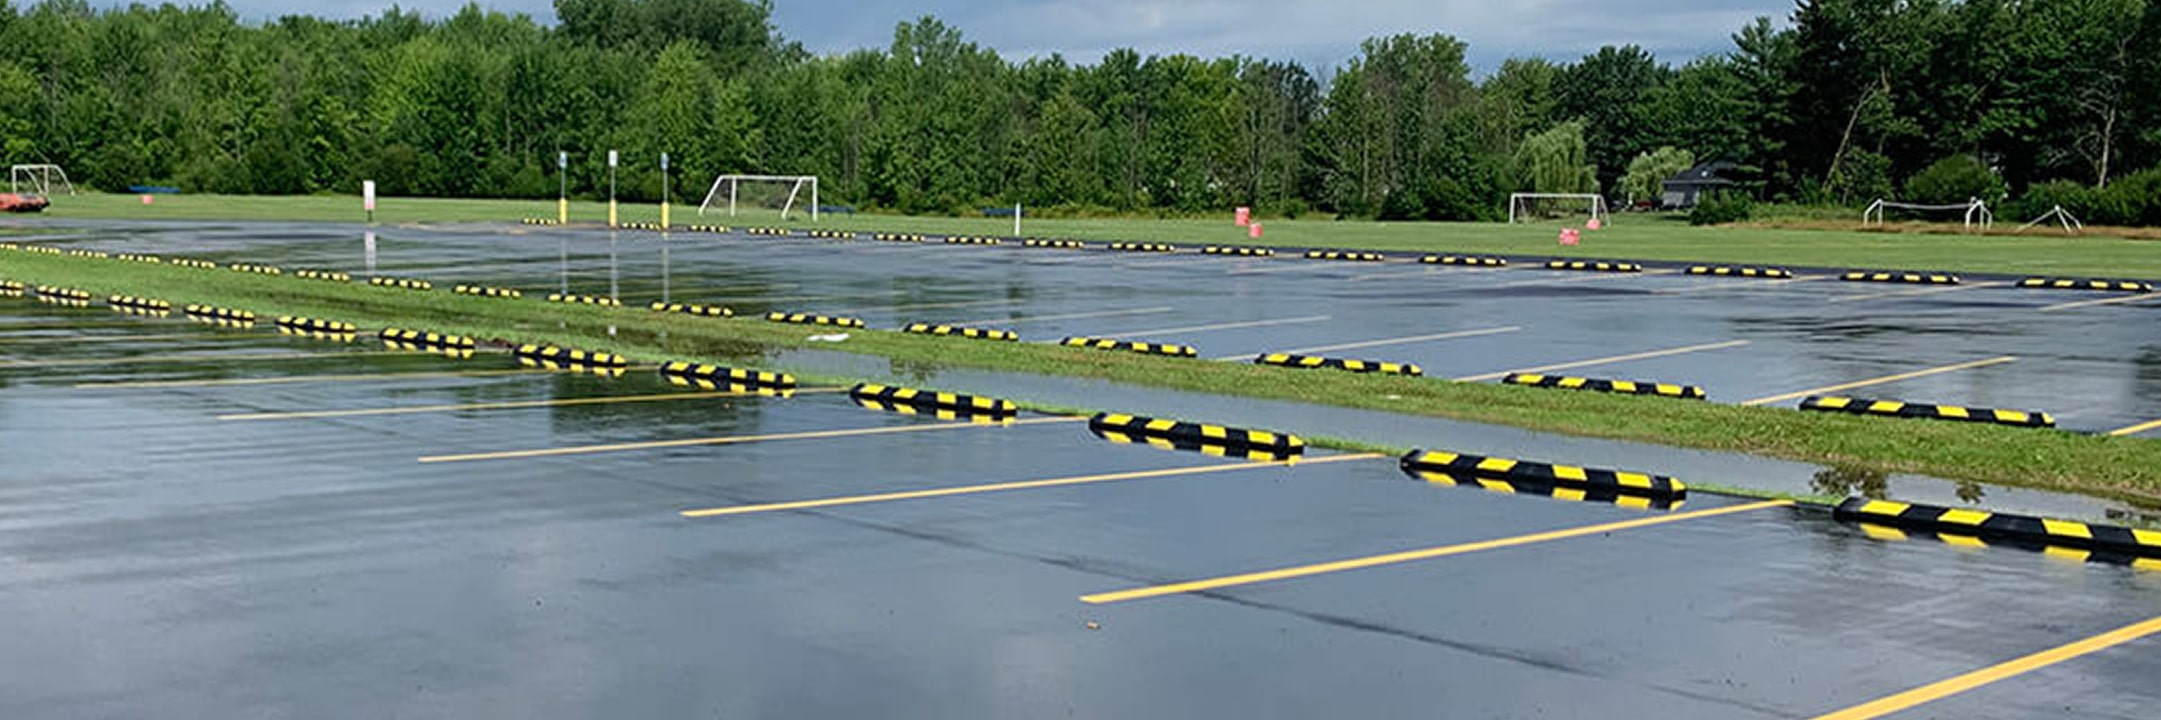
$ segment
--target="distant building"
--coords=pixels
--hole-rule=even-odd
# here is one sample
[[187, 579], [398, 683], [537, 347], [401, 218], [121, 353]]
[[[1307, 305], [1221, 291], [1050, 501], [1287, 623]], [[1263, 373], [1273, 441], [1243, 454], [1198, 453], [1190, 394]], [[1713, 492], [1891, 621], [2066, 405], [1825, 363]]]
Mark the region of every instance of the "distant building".
[[1660, 206], [1667, 209], [1687, 209], [1695, 207], [1703, 195], [1709, 192], [1737, 187], [1738, 183], [1731, 177], [1738, 168], [1736, 164], [1724, 161], [1705, 161], [1685, 170], [1664, 182]]

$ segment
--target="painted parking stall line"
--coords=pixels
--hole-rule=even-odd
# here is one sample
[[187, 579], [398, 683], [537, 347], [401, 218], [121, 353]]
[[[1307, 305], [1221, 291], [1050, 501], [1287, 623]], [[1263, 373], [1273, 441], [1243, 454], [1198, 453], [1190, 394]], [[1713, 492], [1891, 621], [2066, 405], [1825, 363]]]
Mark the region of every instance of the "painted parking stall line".
[[2007, 287], [2013, 284], [2007, 281], [1991, 281], [1951, 286], [1929, 287], [1918, 289], [1878, 292], [1832, 297], [1827, 300], [1834, 303], [1857, 302], [1881, 299], [1886, 299], [1920, 297], [1972, 290]]
[[922, 425], [909, 425], [758, 435], [712, 437], [472, 453], [426, 456], [417, 458], [418, 463], [435, 464], [571, 456], [664, 449], [786, 441], [826, 439], [1048, 424], [1085, 422], [1086, 418], [1053, 417], [1028, 419], [993, 425], [958, 422]]
[[1757, 398], [1741, 402], [1745, 406], [1756, 406], [1803, 398], [1808, 396], [1841, 391], [1942, 374], [1999, 365], [2016, 361], [2017, 356], [2001, 356], [1986, 359], [1934, 367], [1921, 370], [1878, 377]]
[[1233, 575], [1085, 595], [1079, 600], [1092, 605], [1112, 604], [1173, 595], [1187, 594], [1421, 561], [1457, 555], [1543, 543], [1792, 505], [1791, 500], [1771, 500], [1724, 507], [1557, 530], [1484, 541], [1443, 546]]
[[1653, 294], [1674, 295], [1701, 294], [1719, 292], [1746, 292], [1773, 289], [1796, 284], [1823, 281], [1835, 277], [1818, 275], [1769, 280], [1742, 284], [1724, 283], [1709, 284], [1686, 288], [1652, 290]]
[[1202, 333], [1209, 332], [1323, 322], [1330, 320], [1332, 316], [1322, 315], [1303, 317], [1227, 323], [1105, 333], [1107, 335], [1117, 337], [1139, 337], [1178, 334]]
[[2039, 308], [2040, 312], [2053, 312], [2090, 307], [2121, 305], [2157, 299], [2155, 295], [2136, 295], [2069, 302], [2046, 306]]
[[1814, 720], [1870, 720], [1900, 712], [2058, 664], [2090, 655], [2161, 633], [2161, 616], [2137, 623], [1893, 695], [1830, 713], [1817, 716]]
[[[1548, 285], [1611, 281], [1638, 278], [1670, 276], [1680, 274], [1681, 270], [1669, 269], [1662, 269], [1631, 273], [1604, 273], [1572, 277], [1546, 278], [1508, 282], [1486, 287], [1487, 290]], [[1534, 267], [1525, 269], [1544, 269]]]
[[[1432, 334], [1416, 335], [1293, 349], [1272, 351], [1287, 354], [1309, 354], [1459, 339], [1517, 332], [1524, 328], [1518, 326], [1500, 327], [1455, 331]], [[1212, 358], [1219, 361], [1250, 360], [1256, 352]]]
[[2161, 420], [2155, 420], [2108, 431], [2108, 435], [2117, 437], [2136, 435], [2161, 428]]
[[261, 378], [234, 378], [199, 380], [87, 382], [74, 384], [76, 389], [166, 389], [330, 383], [369, 383], [458, 378], [487, 378], [524, 375], [531, 376], [548, 376], [556, 373], [537, 369], [502, 369], [495, 370], [372, 373], [286, 376]]
[[216, 364], [251, 362], [269, 362], [314, 359], [329, 359], [358, 356], [407, 356], [436, 354], [420, 351], [386, 350], [384, 351], [254, 354], [208, 355], [165, 355], [98, 358], [78, 358], [36, 361], [13, 361], [0, 363], [0, 369], [19, 368], [35, 369], [40, 368], [85, 367], [117, 365], [209, 363]]
[[[221, 421], [244, 422], [382, 416], [600, 405], [635, 404], [754, 397], [770, 394], [753, 391], [739, 392], [689, 392], [624, 396], [457, 404], [308, 411], [274, 412], [219, 415], [215, 418]], [[783, 391], [789, 395], [845, 393], [846, 388], [809, 388]]]
[[686, 510], [678, 514], [685, 518], [709, 518], [858, 505], [969, 495], [1208, 474], [1378, 459], [1385, 456], [1366, 453], [1301, 459], [1294, 461], [1255, 462], [1205, 465], [1153, 470], [1098, 474], [1036, 480], [916, 490], [771, 503]]
[[1501, 379], [1514, 374], [1525, 373], [1534, 374], [1601, 365], [1742, 347], [1753, 343], [1747, 340], [1734, 340], [1714, 343], [1701, 344], [1589, 359], [1454, 378], [1462, 382], [1483, 382]]
[[961, 325], [1003, 324], [1008, 325], [1032, 322], [1042, 322], [1140, 315], [1160, 314], [1173, 312], [1174, 308], [1166, 306], [1136, 309], [1051, 315], [1028, 316], [1017, 318], [991, 318], [959, 321], [952, 324]]

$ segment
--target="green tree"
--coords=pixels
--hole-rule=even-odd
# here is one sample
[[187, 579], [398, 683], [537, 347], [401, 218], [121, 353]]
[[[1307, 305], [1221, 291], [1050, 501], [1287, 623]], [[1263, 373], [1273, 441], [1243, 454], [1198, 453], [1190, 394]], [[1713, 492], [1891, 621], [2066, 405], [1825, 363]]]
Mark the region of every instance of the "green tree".
[[1647, 109], [1653, 93], [1670, 79], [1672, 72], [1641, 47], [1632, 45], [1621, 47], [1606, 46], [1563, 71], [1557, 81], [1557, 110], [1561, 116], [1582, 122], [1589, 161], [1600, 169], [1599, 183], [1609, 186], [1630, 158], [1661, 143], [1669, 129], [1655, 125]]
[[1651, 152], [1640, 154], [1629, 163], [1627, 173], [1621, 178], [1621, 189], [1631, 204], [1647, 200], [1654, 200], [1662, 195], [1664, 182], [1695, 164], [1695, 156], [1689, 151], [1666, 146]]
[[1589, 164], [1582, 123], [1570, 121], [1555, 126], [1547, 131], [1529, 137], [1520, 145], [1515, 161], [1521, 177], [1520, 187], [1529, 192], [1546, 193], [1595, 193], [1599, 191], [1597, 168]]

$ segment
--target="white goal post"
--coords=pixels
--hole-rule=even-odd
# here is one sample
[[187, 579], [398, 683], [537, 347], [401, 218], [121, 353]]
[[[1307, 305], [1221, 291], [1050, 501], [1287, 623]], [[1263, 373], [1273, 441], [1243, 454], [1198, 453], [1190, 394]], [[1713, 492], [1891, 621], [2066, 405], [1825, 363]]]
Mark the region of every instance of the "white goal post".
[[1885, 223], [1885, 214], [1888, 209], [1921, 213], [1943, 213], [1958, 212], [1962, 214], [1964, 229], [1969, 232], [1978, 227], [1985, 231], [1993, 225], [1993, 215], [1985, 202], [1979, 199], [1971, 199], [1965, 203], [1936, 205], [1908, 203], [1878, 199], [1864, 209], [1862, 221], [1864, 225], [1880, 225]]
[[1610, 221], [1609, 211], [1603, 196], [1596, 194], [1513, 193], [1509, 201], [1509, 223], [1528, 222], [1545, 213], [1541, 208], [1557, 206], [1572, 207], [1571, 213], [1583, 212], [1593, 219]]
[[31, 188], [30, 195], [50, 196], [56, 184], [68, 195], [76, 194], [75, 189], [60, 166], [52, 164], [23, 164], [10, 166], [10, 192], [21, 194], [25, 185]]
[[728, 217], [737, 217], [739, 212], [739, 200], [744, 183], [786, 184], [788, 188], [786, 197], [779, 207], [780, 217], [785, 220], [794, 209], [806, 185], [809, 191], [810, 219], [814, 222], [818, 221], [819, 209], [818, 180], [817, 176], [780, 176], [727, 174], [717, 177], [697, 213], [702, 217], [709, 211], [725, 206]]

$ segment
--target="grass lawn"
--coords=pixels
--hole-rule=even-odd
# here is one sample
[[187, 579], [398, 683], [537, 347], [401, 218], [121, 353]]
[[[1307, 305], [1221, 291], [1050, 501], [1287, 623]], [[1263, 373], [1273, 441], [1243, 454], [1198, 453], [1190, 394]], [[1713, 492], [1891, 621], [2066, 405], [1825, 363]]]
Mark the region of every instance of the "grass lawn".
[[[1250, 241], [1225, 213], [1221, 220], [1159, 219], [1026, 220], [1022, 231], [1030, 237], [1171, 242], [1185, 244], [1264, 244], [1273, 246], [1350, 248], [1410, 254], [1445, 252], [1864, 269], [1939, 270], [1962, 272], [2161, 279], [2161, 241], [2039, 235], [2015, 237], [1757, 228], [1694, 228], [1672, 218], [1622, 215], [1607, 229], [1587, 234], [1579, 247], [1563, 248], [1556, 243], [1557, 224], [1394, 223], [1320, 220], [1266, 220], [1264, 238]], [[58, 219], [264, 220], [361, 222], [363, 217], [357, 196], [157, 196], [153, 205], [142, 205], [136, 196], [93, 194], [58, 198], [47, 216]], [[384, 198], [379, 201], [379, 223], [515, 222], [528, 217], [555, 217], [555, 201]], [[829, 214], [816, 226], [831, 229], [932, 234], [1012, 235], [1011, 219]], [[808, 221], [697, 218], [694, 207], [674, 207], [671, 222], [812, 227]], [[603, 223], [607, 217], [605, 203], [575, 202], [570, 209], [573, 223]], [[657, 222], [657, 205], [622, 205], [619, 215], [622, 222]]]
[[[2061, 490], [2152, 504], [2161, 502], [2161, 441], [1952, 423], [1905, 421], [1636, 397], [1390, 376], [1362, 375], [1065, 348], [1039, 344], [990, 342], [857, 330], [850, 341], [818, 348], [889, 357], [896, 366], [961, 367], [1104, 379], [1144, 386], [1446, 417], [1576, 435], [1750, 453], [1871, 471], [1917, 473], [1952, 479]], [[642, 308], [607, 308], [403, 290], [205, 269], [0, 251], [0, 279], [85, 289], [98, 295], [125, 294], [246, 309], [266, 317], [289, 314], [355, 322], [367, 329], [394, 326], [456, 333], [509, 342], [542, 342], [617, 352], [645, 362], [684, 359], [757, 368], [760, 356], [774, 349], [806, 347], [807, 329], [753, 318], [715, 319], [655, 313]]]

